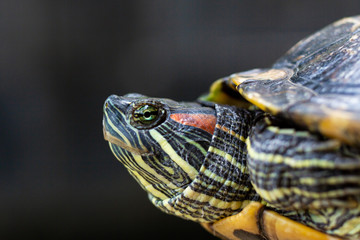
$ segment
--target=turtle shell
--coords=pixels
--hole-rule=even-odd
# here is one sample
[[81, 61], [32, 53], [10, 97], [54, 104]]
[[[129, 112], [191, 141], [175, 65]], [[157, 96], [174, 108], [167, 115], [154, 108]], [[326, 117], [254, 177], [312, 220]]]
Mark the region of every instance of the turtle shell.
[[251, 202], [238, 214], [225, 218], [214, 223], [202, 223], [202, 226], [208, 231], [214, 235], [224, 240], [289, 240], [287, 239], [296, 240], [341, 240], [339, 238], [322, 233], [304, 225], [294, 221], [266, 208], [260, 202]]
[[[289, 119], [295, 123], [312, 131], [318, 132], [330, 138], [334, 138], [351, 145], [360, 146], [360, 16], [341, 19], [326, 27], [301, 41], [294, 46], [269, 69], [256, 69], [234, 74], [217, 82], [212, 86], [209, 100], [233, 105], [236, 101], [234, 95], [230, 89], [236, 89], [246, 100], [267, 112]], [[241, 97], [236, 105], [245, 106], [244, 101]]]

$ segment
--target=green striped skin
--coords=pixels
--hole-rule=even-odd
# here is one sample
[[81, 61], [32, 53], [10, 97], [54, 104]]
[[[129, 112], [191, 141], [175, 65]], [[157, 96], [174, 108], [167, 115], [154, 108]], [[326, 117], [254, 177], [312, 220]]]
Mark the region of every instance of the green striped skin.
[[258, 194], [266, 201], [268, 206], [288, 217], [321, 231], [339, 236], [360, 239], [360, 155], [358, 149], [342, 145], [338, 141], [326, 139], [320, 136], [314, 135], [306, 131], [289, 128], [282, 128], [267, 119], [267, 121], [259, 122], [246, 142], [248, 151], [247, 163], [250, 171], [251, 181]]
[[[317, 209], [330, 206], [345, 207], [357, 205], [356, 199], [360, 196], [360, 159], [357, 152], [350, 153], [356, 149], [345, 149], [345, 146], [341, 146], [338, 141], [330, 140], [323, 141], [318, 137], [303, 131], [296, 132], [292, 129], [283, 129], [276, 127], [260, 127], [255, 129], [251, 139], [248, 139], [249, 157], [248, 164], [252, 174], [252, 180], [257, 188], [257, 192], [265, 192], [261, 195], [267, 195], [266, 200], [273, 205], [283, 209], [296, 209], [313, 208]], [[272, 184], [278, 182], [276, 190]]]
[[[360, 161], [358, 151], [341, 145], [337, 142], [284, 126], [284, 122], [269, 116], [260, 111], [250, 111], [232, 106], [218, 105], [211, 107], [193, 103], [180, 103], [166, 99], [149, 98], [135, 93], [122, 97], [112, 96], [107, 99], [104, 108], [104, 135], [117, 159], [124, 164], [131, 174], [148, 193], [153, 204], [165, 212], [198, 222], [212, 222], [237, 213], [252, 201], [258, 201], [283, 215], [316, 229], [330, 234], [357, 239], [360, 231]], [[175, 120], [170, 116], [184, 113], [196, 115], [201, 114], [216, 118], [213, 134], [201, 127], [191, 126]], [[146, 115], [141, 113], [145, 105], [155, 106], [149, 108], [152, 112]], [[150, 123], [138, 121], [146, 118], [151, 119]]]
[[[148, 99], [142, 99], [141, 96], [135, 95], [137, 98], [110, 96], [106, 102], [104, 109], [104, 131], [120, 141], [114, 144], [109, 141], [111, 150], [121, 163], [125, 165], [131, 174], [147, 192], [149, 192], [152, 198], [163, 200], [171, 198], [183, 192], [185, 186], [189, 185], [197, 175], [211, 140], [211, 135], [203, 130], [183, 126], [165, 116], [164, 122], [160, 126], [156, 127], [149, 126], [151, 129], [138, 129], [134, 126], [132, 112], [140, 106], [149, 104], [164, 107], [165, 112], [176, 111], [191, 111], [192, 106], [179, 106], [172, 104], [170, 100], [159, 101]], [[214, 110], [209, 108], [202, 111], [213, 115]], [[173, 148], [182, 148], [183, 152], [175, 151]]]

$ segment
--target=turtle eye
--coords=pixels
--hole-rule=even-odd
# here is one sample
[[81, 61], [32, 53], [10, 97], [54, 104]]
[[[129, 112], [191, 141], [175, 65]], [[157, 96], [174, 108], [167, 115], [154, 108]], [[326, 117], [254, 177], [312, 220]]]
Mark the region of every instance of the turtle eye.
[[139, 129], [145, 129], [153, 127], [161, 123], [161, 121], [163, 118], [165, 114], [165, 110], [160, 107], [155, 106], [150, 104], [145, 104], [137, 107], [133, 110], [132, 115], [131, 124], [135, 127]]
[[144, 124], [149, 124], [155, 120], [157, 120], [156, 119], [158, 115], [158, 110], [156, 107], [149, 105], [145, 105], [135, 109], [135, 110], [133, 114], [134, 118], [134, 120], [140, 122]]

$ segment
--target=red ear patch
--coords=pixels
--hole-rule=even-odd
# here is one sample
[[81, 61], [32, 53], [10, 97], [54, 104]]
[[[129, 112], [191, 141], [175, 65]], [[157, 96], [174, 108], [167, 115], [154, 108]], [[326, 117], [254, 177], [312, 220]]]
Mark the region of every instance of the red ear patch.
[[172, 114], [171, 113], [170, 118], [182, 124], [199, 128], [204, 130], [212, 134], [214, 133], [216, 122], [216, 116], [209, 114], [190, 114], [178, 113], [176, 114]]

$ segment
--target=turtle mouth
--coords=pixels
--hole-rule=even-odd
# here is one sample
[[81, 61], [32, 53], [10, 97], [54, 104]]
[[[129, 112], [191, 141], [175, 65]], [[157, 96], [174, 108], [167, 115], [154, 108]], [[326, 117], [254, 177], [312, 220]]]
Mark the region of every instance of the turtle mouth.
[[125, 150], [134, 154], [145, 156], [153, 155], [153, 153], [152, 153], [147, 150], [146, 150], [135, 148], [122, 141], [113, 135], [108, 131], [106, 129], [104, 125], [103, 130], [104, 139], [110, 143], [115, 145]]

